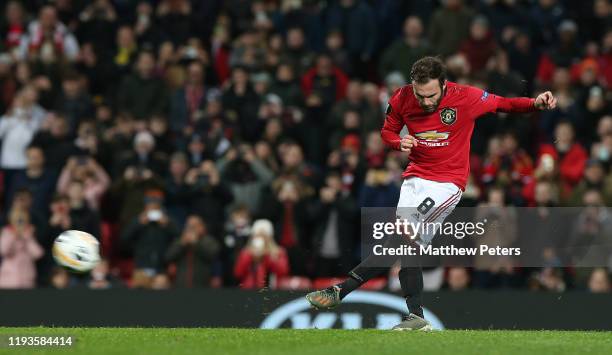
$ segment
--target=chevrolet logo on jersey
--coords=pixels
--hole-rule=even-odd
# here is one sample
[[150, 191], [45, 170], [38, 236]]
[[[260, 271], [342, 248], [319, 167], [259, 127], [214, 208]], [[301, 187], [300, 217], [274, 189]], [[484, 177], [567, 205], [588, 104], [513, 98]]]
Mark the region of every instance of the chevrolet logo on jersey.
[[415, 134], [415, 137], [422, 140], [435, 142], [436, 141], [444, 140], [448, 139], [449, 135], [449, 132], [440, 132], [440, 133], [434, 130], [435, 131], [428, 131], [422, 132]]

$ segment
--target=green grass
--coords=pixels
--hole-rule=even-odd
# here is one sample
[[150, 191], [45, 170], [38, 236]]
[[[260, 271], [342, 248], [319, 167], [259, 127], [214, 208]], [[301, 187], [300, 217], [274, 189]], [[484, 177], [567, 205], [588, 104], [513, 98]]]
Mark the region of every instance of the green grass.
[[198, 329], [172, 328], [168, 329], [126, 328], [42, 328], [0, 328], [0, 336], [13, 335], [72, 335], [77, 339], [72, 348], [59, 349], [41, 348], [0, 348], [0, 354], [45, 354], [49, 353], [82, 354], [210, 354], [287, 355], [314, 354], [337, 355], [380, 354], [539, 354], [612, 354], [612, 332], [560, 331], [489, 331], [459, 330], [424, 333], [396, 332], [375, 330], [270, 330], [248, 329]]

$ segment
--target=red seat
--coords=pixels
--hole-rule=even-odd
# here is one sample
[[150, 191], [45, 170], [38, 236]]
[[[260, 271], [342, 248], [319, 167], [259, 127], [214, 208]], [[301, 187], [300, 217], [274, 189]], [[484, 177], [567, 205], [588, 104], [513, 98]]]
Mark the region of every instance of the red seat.
[[313, 288], [318, 290], [319, 289], [323, 289], [334, 285], [338, 283], [343, 282], [345, 278], [333, 277], [329, 278], [318, 278], [314, 279], [313, 284]]

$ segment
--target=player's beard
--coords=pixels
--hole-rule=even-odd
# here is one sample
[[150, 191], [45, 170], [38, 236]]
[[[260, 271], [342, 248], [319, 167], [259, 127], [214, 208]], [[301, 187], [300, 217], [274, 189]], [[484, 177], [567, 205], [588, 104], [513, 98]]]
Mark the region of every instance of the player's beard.
[[442, 99], [442, 94], [439, 99], [435, 102], [435, 104], [427, 106], [421, 106], [422, 110], [427, 113], [432, 113], [436, 111], [437, 110]]

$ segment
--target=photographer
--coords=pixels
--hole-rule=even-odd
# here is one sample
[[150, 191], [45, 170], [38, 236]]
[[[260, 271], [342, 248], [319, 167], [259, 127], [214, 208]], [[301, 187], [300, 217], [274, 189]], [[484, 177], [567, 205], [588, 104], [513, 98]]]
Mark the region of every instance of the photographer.
[[9, 215], [9, 224], [2, 228], [0, 235], [0, 255], [2, 259], [0, 266], [0, 288], [14, 288], [19, 289], [32, 288], [35, 286], [36, 274], [36, 266], [35, 261], [43, 256], [44, 252], [42, 248], [36, 240], [34, 226], [30, 224], [29, 215], [25, 210], [13, 207]]
[[162, 208], [163, 200], [163, 192], [159, 190], [148, 190], [145, 195], [144, 202], [144, 207], [142, 211], [123, 231], [120, 238], [124, 249], [133, 253], [135, 266], [132, 282], [132, 287], [149, 287], [154, 276], [164, 271], [165, 267], [165, 253], [171, 243], [178, 234], [176, 227]]
[[217, 168], [223, 181], [227, 181], [229, 189], [233, 192], [234, 203], [244, 204], [248, 206], [251, 212], [255, 211], [259, 208], [262, 195], [264, 188], [271, 182], [274, 177], [273, 172], [266, 167], [256, 156], [251, 146], [247, 144], [241, 144], [238, 149], [229, 149], [225, 156], [217, 162]]
[[172, 244], [166, 253], [166, 259], [169, 263], [174, 262], [177, 267], [177, 271], [175, 283], [176, 286], [189, 288], [196, 287], [209, 287], [213, 286], [213, 280], [219, 283], [220, 277], [213, 278], [213, 265], [217, 259], [220, 249], [220, 243], [212, 236], [208, 232], [206, 224], [202, 218], [196, 215], [191, 215], [188, 218], [184, 229], [180, 238], [176, 239]]
[[222, 232], [225, 208], [233, 199], [231, 191], [222, 183], [217, 169], [212, 160], [205, 160], [199, 167], [191, 169], [187, 174], [185, 180], [188, 187], [191, 204], [191, 211], [195, 214], [202, 217], [206, 221], [210, 228], [211, 233], [218, 236]]
[[315, 272], [318, 277], [331, 277], [336, 275], [340, 272], [348, 272], [348, 267], [354, 263], [352, 251], [355, 246], [354, 236], [356, 235], [359, 210], [355, 200], [347, 191], [342, 189], [342, 182], [339, 173], [330, 172], [326, 178], [326, 184], [320, 189], [319, 198], [313, 205], [313, 219], [316, 223], [314, 234], [314, 245], [317, 258]]
[[274, 232], [274, 228], [272, 224], [269, 220], [257, 220], [253, 224], [251, 237], [246, 247], [242, 250], [234, 267], [234, 275], [239, 282], [241, 288], [246, 289], [259, 289], [268, 286], [274, 287], [275, 282], [277, 278], [285, 276], [289, 274], [289, 270], [288, 259], [284, 248], [278, 246], [275, 242], [273, 236]]

